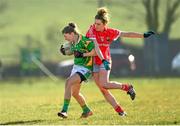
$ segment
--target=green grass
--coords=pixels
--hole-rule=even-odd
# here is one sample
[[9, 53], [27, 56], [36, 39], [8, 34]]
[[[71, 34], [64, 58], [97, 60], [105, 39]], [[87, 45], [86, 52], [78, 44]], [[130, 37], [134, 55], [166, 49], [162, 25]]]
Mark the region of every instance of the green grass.
[[[19, 48], [26, 45], [26, 41], [25, 36], [28, 35], [32, 36], [36, 40], [31, 43], [37, 46], [37, 41], [39, 41], [43, 55], [43, 60], [47, 61], [58, 61], [58, 59], [63, 58], [58, 54], [58, 50], [60, 43], [64, 42], [62, 35], [60, 35], [60, 31], [67, 23], [72, 21], [77, 23], [82, 33], [85, 34], [90, 24], [94, 23], [94, 17], [96, 13], [97, 9], [97, 0], [5, 0], [7, 3], [7, 9], [4, 13], [0, 13], [0, 23], [3, 22], [7, 24], [5, 27], [0, 28], [0, 55], [1, 59], [5, 64], [15, 62], [19, 62]], [[145, 11], [140, 0], [132, 3], [132, 0], [126, 0], [126, 2], [115, 0], [111, 0], [112, 3], [108, 6], [111, 17], [111, 21], [109, 24], [109, 26], [125, 31], [130, 31], [143, 32], [148, 30], [145, 23]], [[172, 28], [172, 31], [170, 35], [171, 38], [179, 38], [180, 29], [178, 27], [180, 24], [180, 22], [176, 21]], [[162, 30], [162, 25], [164, 21], [163, 12], [165, 12], [163, 6], [167, 2], [161, 1], [162, 7], [161, 5], [159, 9], [161, 13], [160, 20], [160, 27]], [[52, 34], [54, 33], [56, 40], [52, 41], [47, 41], [46, 36], [49, 27], [52, 28]], [[143, 44], [141, 39], [125, 39], [124, 41], [128, 42], [133, 43], [138, 46]], [[180, 12], [180, 8], [178, 11]], [[30, 47], [30, 45], [27, 46]]]
[[180, 124], [180, 101], [179, 97], [180, 87], [180, 78], [161, 78], [157, 79], [153, 78], [150, 79], [146, 78], [130, 78], [112, 79], [122, 82], [126, 82], [133, 83], [137, 92], [136, 100], [132, 102], [125, 92], [117, 90], [113, 90], [112, 92], [117, 99], [117, 101], [121, 104], [128, 114], [128, 116], [123, 118], [118, 116], [114, 111], [110, 105], [106, 102], [95, 85], [93, 81], [88, 82], [87, 84], [83, 84], [81, 90], [87, 100], [88, 105], [89, 105], [94, 113], [94, 115], [86, 119], [79, 119], [82, 111], [80, 107], [73, 97], [72, 99], [69, 111], [69, 115], [68, 119], [59, 119], [56, 115], [62, 105], [63, 101], [64, 85], [64, 79], [60, 79], [56, 84], [50, 80], [46, 78], [34, 78], [32, 79], [28, 79], [18, 80], [14, 79], [0, 82], [0, 124], [42, 124], [54, 124], [61, 125], [65, 124], [72, 125], [91, 125], [108, 124], [106, 125], [115, 124], [117, 125], [126, 124]]

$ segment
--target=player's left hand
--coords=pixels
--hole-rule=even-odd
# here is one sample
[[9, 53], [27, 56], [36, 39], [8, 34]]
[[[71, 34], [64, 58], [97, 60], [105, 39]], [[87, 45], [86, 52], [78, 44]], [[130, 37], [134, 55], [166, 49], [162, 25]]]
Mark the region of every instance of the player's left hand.
[[102, 62], [106, 70], [110, 70], [111, 68], [110, 69], [110, 65], [109, 61], [108, 61], [104, 59], [103, 58]]
[[84, 54], [78, 51], [74, 51], [74, 54], [75, 58], [80, 58], [85, 57], [82, 55]]
[[155, 34], [155, 32], [151, 31], [147, 31], [149, 32], [146, 32], [142, 35], [144, 35], [144, 38], [146, 38], [150, 36]]

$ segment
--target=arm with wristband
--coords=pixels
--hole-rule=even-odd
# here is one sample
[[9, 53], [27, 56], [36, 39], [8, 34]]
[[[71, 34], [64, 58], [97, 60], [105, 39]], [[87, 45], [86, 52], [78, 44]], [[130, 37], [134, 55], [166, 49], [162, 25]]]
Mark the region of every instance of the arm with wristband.
[[133, 32], [129, 32], [121, 31], [121, 37], [125, 37], [134, 38], [146, 38], [151, 37], [149, 36], [156, 34], [152, 31], [149, 31], [142, 34], [142, 33]]
[[109, 61], [105, 60], [103, 55], [100, 49], [96, 40], [97, 39], [93, 39], [93, 41], [95, 45], [95, 49], [96, 53], [100, 59], [101, 59], [104, 66], [106, 70], [110, 70], [110, 65]]
[[97, 56], [101, 59], [104, 66], [106, 70], [110, 70], [110, 65], [109, 61], [105, 60], [101, 51], [100, 50], [98, 45], [96, 39], [90, 39], [94, 42], [95, 46], [95, 50], [90, 52], [84, 53], [80, 53], [82, 52], [76, 51], [74, 52], [74, 56], [77, 58], [89, 56], [94, 56], [99, 55]]
[[92, 56], [96, 56], [96, 52], [95, 49], [93, 49], [89, 52], [83, 53], [78, 51], [74, 51], [74, 56], [77, 58], [87, 57]]

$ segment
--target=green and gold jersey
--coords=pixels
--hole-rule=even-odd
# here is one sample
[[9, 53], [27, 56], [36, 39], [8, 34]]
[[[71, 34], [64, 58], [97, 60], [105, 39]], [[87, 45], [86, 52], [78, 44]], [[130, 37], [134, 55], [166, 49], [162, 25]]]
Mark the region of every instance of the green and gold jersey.
[[[89, 39], [84, 36], [80, 35], [79, 38], [78, 42], [74, 44], [72, 44], [71, 50], [74, 51], [78, 51], [84, 53], [89, 52], [93, 49], [95, 48], [94, 42], [93, 42]], [[74, 60], [74, 64], [77, 65], [83, 66], [88, 69], [92, 71], [93, 67], [93, 58], [91, 55], [91, 57], [75, 58]]]

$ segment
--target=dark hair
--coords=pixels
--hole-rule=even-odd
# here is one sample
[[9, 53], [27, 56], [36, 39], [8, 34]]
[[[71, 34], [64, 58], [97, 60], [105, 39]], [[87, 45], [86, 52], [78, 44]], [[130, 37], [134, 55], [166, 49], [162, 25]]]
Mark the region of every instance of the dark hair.
[[103, 24], [107, 24], [109, 21], [109, 17], [107, 8], [103, 7], [101, 8], [99, 8], [97, 12], [97, 16], [96, 14], [95, 19], [97, 19], [101, 20]]
[[69, 23], [68, 26], [65, 26], [62, 31], [63, 34], [68, 33], [70, 33], [75, 32], [73, 33], [78, 34], [77, 28], [75, 23]]

